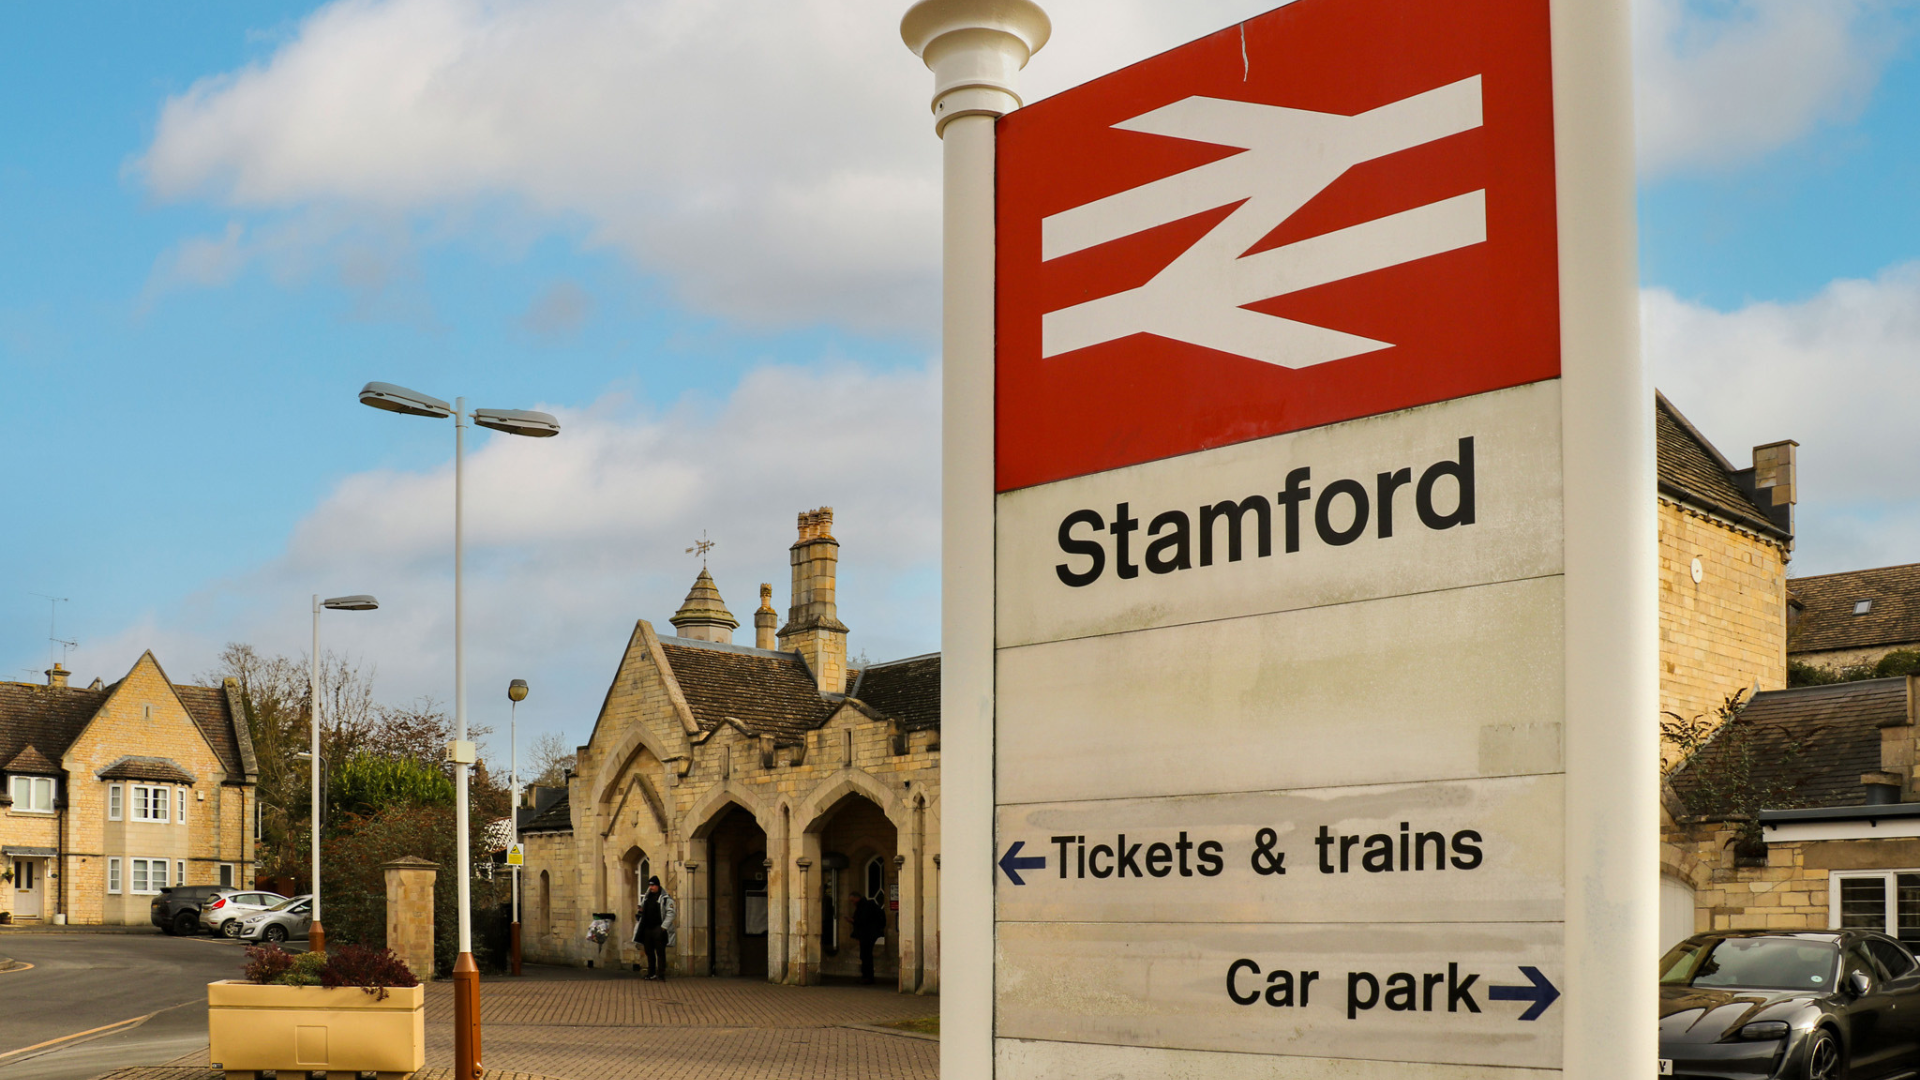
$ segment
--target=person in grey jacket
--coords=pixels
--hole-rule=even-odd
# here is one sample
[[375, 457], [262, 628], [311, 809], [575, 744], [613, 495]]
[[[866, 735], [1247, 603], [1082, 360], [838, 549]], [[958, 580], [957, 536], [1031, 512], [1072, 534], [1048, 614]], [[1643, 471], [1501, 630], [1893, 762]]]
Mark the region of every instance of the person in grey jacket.
[[637, 913], [635, 939], [645, 951], [648, 968], [645, 978], [651, 980], [665, 980], [667, 967], [665, 953], [672, 940], [677, 910], [673, 898], [665, 892], [658, 876], [648, 878], [646, 894]]

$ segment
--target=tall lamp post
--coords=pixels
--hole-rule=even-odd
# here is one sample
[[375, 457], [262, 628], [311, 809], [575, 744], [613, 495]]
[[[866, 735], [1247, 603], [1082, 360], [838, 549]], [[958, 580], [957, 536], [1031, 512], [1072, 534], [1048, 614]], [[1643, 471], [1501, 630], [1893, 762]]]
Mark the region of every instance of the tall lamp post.
[[472, 955], [470, 882], [472, 877], [469, 828], [469, 773], [478, 756], [468, 736], [464, 671], [463, 596], [463, 503], [464, 435], [469, 422], [489, 429], [531, 437], [550, 437], [560, 432], [557, 419], [544, 412], [500, 409], [467, 410], [464, 397], [458, 397], [453, 404], [391, 383], [369, 382], [359, 393], [361, 404], [406, 415], [454, 419], [456, 432], [454, 530], [455, 739], [448, 745], [449, 760], [455, 765], [456, 815], [458, 954], [453, 972], [455, 985], [455, 1051], [457, 1080], [479, 1080], [481, 1048], [479, 973]]
[[311, 920], [309, 932], [309, 952], [325, 952], [325, 939], [321, 908], [321, 848], [320, 844], [321, 784], [320, 728], [321, 696], [319, 673], [320, 639], [320, 615], [323, 610], [366, 611], [378, 609], [378, 603], [372, 595], [358, 594], [321, 600], [317, 593], [312, 596], [312, 652], [310, 658], [310, 764], [311, 786], [310, 821], [311, 849]]
[[[510, 705], [510, 784], [512, 796], [510, 806], [511, 840], [510, 851], [519, 847], [518, 819], [520, 800], [520, 789], [517, 772], [517, 704], [527, 697], [529, 688], [525, 679], [511, 679], [508, 691]], [[512, 975], [522, 975], [520, 900], [521, 865], [511, 865], [512, 915], [510, 926], [510, 953]]]

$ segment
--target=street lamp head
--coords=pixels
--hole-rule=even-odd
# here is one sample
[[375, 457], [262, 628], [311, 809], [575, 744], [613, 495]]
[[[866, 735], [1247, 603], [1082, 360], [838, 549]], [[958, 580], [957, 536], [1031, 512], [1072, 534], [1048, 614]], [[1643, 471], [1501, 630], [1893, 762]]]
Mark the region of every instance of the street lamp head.
[[512, 679], [508, 689], [508, 695], [511, 701], [517, 703], [524, 700], [528, 694], [528, 685], [525, 679]]
[[364, 594], [357, 594], [328, 599], [322, 602], [321, 607], [331, 610], [360, 611], [376, 610], [379, 606], [375, 597]]
[[475, 409], [472, 414], [474, 423], [479, 426], [507, 433], [531, 437], [550, 437], [559, 433], [560, 426], [556, 418], [549, 414], [537, 411], [502, 409]]
[[452, 415], [452, 406], [442, 400], [393, 384], [381, 382], [368, 382], [359, 393], [359, 400], [365, 405], [402, 414], [435, 418], [446, 418]]

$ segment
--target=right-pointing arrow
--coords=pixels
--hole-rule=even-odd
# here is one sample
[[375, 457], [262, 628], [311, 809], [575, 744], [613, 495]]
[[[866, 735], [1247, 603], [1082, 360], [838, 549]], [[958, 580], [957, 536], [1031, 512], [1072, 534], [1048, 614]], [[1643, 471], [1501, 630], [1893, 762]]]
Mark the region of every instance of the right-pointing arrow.
[[1531, 986], [1489, 986], [1488, 995], [1491, 1000], [1510, 1000], [1531, 1001], [1532, 1005], [1518, 1017], [1522, 1021], [1535, 1021], [1559, 997], [1560, 993], [1536, 967], [1522, 965], [1518, 970], [1531, 981]]

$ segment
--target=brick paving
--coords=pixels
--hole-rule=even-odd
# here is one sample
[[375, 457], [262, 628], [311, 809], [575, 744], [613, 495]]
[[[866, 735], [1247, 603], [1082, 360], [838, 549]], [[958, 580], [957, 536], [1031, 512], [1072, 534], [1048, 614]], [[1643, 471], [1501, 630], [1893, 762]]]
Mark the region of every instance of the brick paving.
[[[626, 973], [531, 967], [522, 979], [495, 978], [482, 981], [483, 1061], [492, 1080], [938, 1080], [938, 1042], [855, 1027], [934, 1015], [939, 998], [904, 995], [882, 988], [854, 986], [786, 987], [748, 979], [685, 978], [655, 984]], [[426, 999], [428, 1066], [414, 1080], [436, 1080], [452, 1065], [452, 1000], [450, 983], [430, 983]], [[99, 1080], [203, 1080], [220, 1075], [208, 1070], [204, 1051], [161, 1067], [113, 1072]]]

